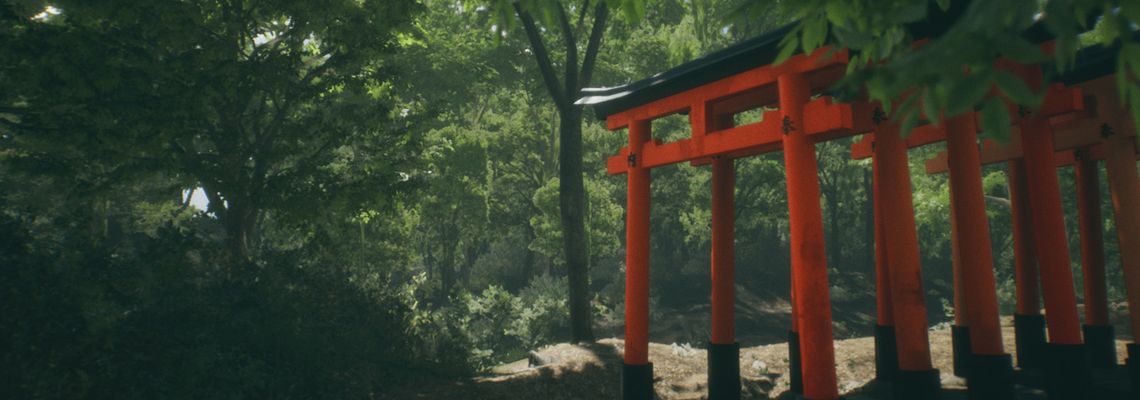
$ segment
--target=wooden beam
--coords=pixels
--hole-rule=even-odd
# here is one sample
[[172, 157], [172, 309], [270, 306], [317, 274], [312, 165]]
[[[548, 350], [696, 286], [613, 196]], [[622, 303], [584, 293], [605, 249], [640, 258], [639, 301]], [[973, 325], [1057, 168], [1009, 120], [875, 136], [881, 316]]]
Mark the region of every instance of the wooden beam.
[[[708, 132], [685, 139], [664, 143], [654, 140], [646, 144], [638, 162], [648, 168], [708, 158], [719, 155], [740, 156], [776, 150], [780, 150], [783, 135], [780, 110], [765, 112], [761, 122]], [[820, 97], [805, 104], [804, 113], [812, 117], [805, 119], [803, 128], [806, 134], [814, 139], [820, 137], [839, 137], [855, 135], [870, 129], [870, 118], [866, 111], [867, 107], [843, 103], [833, 103], [830, 97]], [[607, 172], [612, 175], [626, 173], [629, 167], [628, 147], [623, 147], [616, 156], [607, 159]], [[695, 120], [707, 120], [708, 116], [702, 113]], [[693, 126], [704, 127], [705, 123], [693, 122]]]
[[608, 130], [617, 130], [628, 127], [631, 121], [651, 120], [690, 110], [694, 104], [702, 102], [712, 102], [736, 95], [745, 95], [755, 93], [771, 95], [750, 98], [755, 104], [735, 104], [735, 108], [743, 110], [771, 104], [777, 101], [775, 90], [764, 90], [765, 85], [774, 87], [777, 77], [783, 74], [798, 73], [804, 74], [813, 90], [827, 87], [840, 77], [845, 69], [848, 58], [847, 51], [837, 51], [830, 47], [823, 47], [809, 54], [795, 56], [778, 65], [767, 65], [725, 78], [611, 115], [607, 119]]

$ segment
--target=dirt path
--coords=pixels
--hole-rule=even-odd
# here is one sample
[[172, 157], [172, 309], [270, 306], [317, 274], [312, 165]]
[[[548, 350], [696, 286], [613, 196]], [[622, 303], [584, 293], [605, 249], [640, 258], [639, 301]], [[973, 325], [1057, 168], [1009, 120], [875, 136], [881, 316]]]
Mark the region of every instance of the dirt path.
[[[390, 398], [411, 399], [615, 399], [620, 397], [620, 385], [622, 341], [617, 339], [605, 339], [588, 345], [559, 344], [542, 348], [536, 352], [539, 366], [523, 360], [496, 368], [500, 374], [418, 387], [394, 392]], [[686, 345], [650, 343], [650, 354], [656, 377], [655, 390], [661, 399], [703, 399], [706, 395], [706, 354], [704, 350]], [[787, 345], [782, 343], [740, 349], [743, 399], [764, 399], [781, 397], [789, 388], [787, 377]], [[842, 393], [849, 393], [852, 400], [875, 398], [865, 394], [875, 391], [868, 384], [874, 377], [874, 345], [871, 337], [835, 341], [838, 385]], [[943, 388], [964, 388], [964, 380], [952, 375], [951, 341], [949, 329], [936, 329], [929, 331], [933, 362], [942, 372]], [[1004, 336], [1008, 353], [1013, 351], [1013, 332], [1007, 317]], [[1118, 358], [1125, 354], [1124, 342], [1118, 343]]]

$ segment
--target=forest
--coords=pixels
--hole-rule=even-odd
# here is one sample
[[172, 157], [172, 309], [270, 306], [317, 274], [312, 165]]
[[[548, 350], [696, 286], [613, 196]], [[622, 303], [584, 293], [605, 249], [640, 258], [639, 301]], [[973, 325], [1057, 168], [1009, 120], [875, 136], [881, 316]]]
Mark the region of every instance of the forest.
[[[861, 0], [845, 10], [834, 1], [668, 0], [149, 0], [1, 0], [0, 5], [0, 371], [0, 398], [398, 398], [404, 385], [435, 385], [482, 375], [546, 345], [621, 337], [624, 331], [626, 179], [606, 172], [606, 161], [629, 140], [574, 102], [584, 87], [617, 86], [647, 77], [799, 20], [803, 48], [865, 40], [885, 59], [910, 45], [896, 28], [922, 18], [937, 2]], [[709, 340], [710, 168], [681, 164], [652, 171], [650, 340], [701, 347]], [[739, 299], [779, 310], [738, 316], [738, 340], [748, 347], [784, 341], [790, 280], [788, 208], [783, 156], [773, 153], [736, 160], [736, 285]], [[875, 245], [871, 160], [850, 157], [855, 138], [819, 143], [817, 153], [835, 339], [870, 336], [875, 324]], [[908, 153], [929, 324], [947, 326], [953, 319], [949, 189], [947, 174], [927, 174], [923, 162], [946, 148], [935, 144]], [[1133, 34], [1140, 11], [1135, 4], [1108, 11], [1071, 1], [978, 2], [997, 18], [1044, 7], [1070, 22], [1101, 13], [1107, 16], [1083, 35], [1072, 29], [1070, 48], [1125, 42], [1122, 65], [1140, 72], [1140, 49]], [[985, 165], [983, 180], [1000, 309], [1006, 315], [1014, 309], [1012, 216], [1006, 165]], [[939, 78], [941, 66], [923, 65], [926, 69], [885, 84], [881, 76], [852, 74], [854, 86], [893, 95], [918, 81], [951, 109], [975, 106], [990, 82], [974, 97], [954, 97], [962, 77]], [[1073, 169], [1058, 170], [1078, 302], [1082, 273]], [[1123, 307], [1125, 291], [1112, 207], [1102, 207], [1110, 305]], [[653, 136], [666, 142], [690, 135], [688, 120], [679, 115], [653, 122]], [[941, 50], [981, 59], [984, 43], [961, 41]], [[996, 37], [1025, 27], [1008, 22], [970, 25]], [[844, 19], [869, 21], [873, 27], [842, 29]], [[761, 117], [759, 110], [736, 116], [742, 121]], [[1101, 169], [1101, 198], [1111, 197]], [[1009, 133], [996, 130], [983, 134], [1000, 139]]]

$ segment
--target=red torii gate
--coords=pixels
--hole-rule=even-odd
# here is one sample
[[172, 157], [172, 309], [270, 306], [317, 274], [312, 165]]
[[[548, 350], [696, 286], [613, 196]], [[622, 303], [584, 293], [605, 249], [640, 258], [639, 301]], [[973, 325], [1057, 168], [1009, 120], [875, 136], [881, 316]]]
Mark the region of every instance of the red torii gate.
[[[844, 50], [824, 49], [796, 56], [779, 65], [763, 65], [670, 91], [654, 85], [667, 79], [654, 79], [641, 88], [585, 90], [580, 104], [592, 105], [611, 130], [628, 129], [630, 143], [607, 161], [608, 173], [628, 175], [626, 282], [626, 323], [622, 396], [628, 399], [652, 399], [652, 366], [648, 358], [650, 168], [684, 162], [713, 164], [712, 245], [712, 332], [709, 347], [709, 395], [715, 399], [740, 397], [739, 346], [735, 341], [733, 318], [733, 213], [733, 158], [783, 150], [787, 180], [791, 245], [793, 319], [790, 336], [793, 389], [812, 399], [837, 399], [831, 323], [815, 143], [875, 131], [861, 145], [875, 143], [874, 158], [879, 325], [876, 330], [882, 371], [896, 362], [898, 370], [878, 377], [893, 380], [896, 398], [939, 398], [939, 373], [931, 365], [922, 279], [906, 153], [908, 147], [947, 140], [956, 231], [970, 233], [956, 235], [956, 303], [961, 318], [968, 318], [970, 349], [969, 385], [972, 398], [1007, 398], [1013, 395], [1011, 357], [1002, 346], [981, 181], [976, 116], [971, 113], [947, 119], [941, 126], [921, 126], [904, 141], [898, 127], [869, 102], [834, 103], [827, 96], [811, 99], [842, 76], [848, 60]], [[1083, 348], [1067, 254], [1063, 224], [1059, 212], [1060, 202], [1056, 179], [1038, 172], [1054, 168], [1050, 118], [1084, 109], [1080, 89], [1051, 86], [1044, 105], [1027, 116], [1014, 111], [1013, 122], [1027, 132], [1023, 139], [1030, 190], [1042, 198], [1030, 200], [1036, 232], [1046, 300], [1050, 315], [1051, 360], [1081, 371]], [[674, 114], [688, 114], [692, 136], [667, 144], [651, 138], [651, 121]], [[760, 122], [733, 127], [733, 114], [774, 103], [779, 109], [766, 112]], [[1056, 381], [1049, 393], [1062, 396], [1082, 391], [1084, 380]], [[1040, 67], [1027, 66], [1019, 74], [1033, 87], [1041, 87]], [[659, 92], [637, 100], [623, 97], [636, 89]], [[1140, 183], [1133, 164], [1132, 177], [1140, 200]], [[765, 40], [773, 44], [784, 32], [778, 32]], [[797, 387], [797, 373], [802, 373], [802, 387]], [[1139, 210], [1133, 220], [1140, 229]], [[1052, 258], [1059, 250], [1065, 257]]]
[[[1119, 119], [1122, 112], [1117, 104], [1114, 77], [1108, 76], [1084, 82], [1078, 86], [1088, 94], [1085, 101], [1093, 106], [1081, 119], [1054, 118], [1054, 163], [1056, 167], [1073, 166], [1076, 176], [1079, 225], [1085, 304], [1085, 319], [1083, 328], [1090, 364], [1096, 366], [1116, 366], [1116, 351], [1114, 329], [1109, 323], [1103, 242], [1097, 162], [1106, 161], [1115, 208], [1134, 200], [1128, 196], [1129, 186], [1137, 185], [1128, 179], [1130, 170], [1135, 170], [1137, 154], [1135, 132], [1116, 133], [1113, 126], [1129, 129], [1127, 122]], [[985, 140], [981, 152], [981, 163], [986, 164], [1007, 162], [1012, 209], [1015, 221], [1015, 247], [1018, 314], [1039, 316], [1036, 287], [1036, 273], [1033, 241], [1023, 233], [1032, 230], [1032, 221], [1021, 218], [1027, 206], [1022, 144], [1019, 131], [1014, 130], [1010, 142], [1003, 144]], [[1116, 226], [1126, 232], [1118, 235], [1125, 271], [1140, 271], [1140, 263], [1133, 251], [1122, 249], [1132, 245], [1126, 240], [1136, 234], [1135, 221], [1126, 220], [1132, 213], [1116, 208]], [[948, 170], [947, 154], [942, 152], [926, 162], [927, 173], [940, 173]], [[1140, 278], [1140, 274], [1128, 273], [1126, 277], [1129, 289], [1140, 285], [1131, 281]], [[1132, 320], [1140, 321], [1139, 310], [1130, 309]], [[1133, 334], [1140, 333], [1140, 324], [1133, 324]]]
[[[794, 296], [793, 330], [800, 333], [804, 394], [813, 398], [833, 398], [838, 396], [835, 378], [830, 309], [816, 161], [813, 141], [848, 136], [867, 131], [871, 119], [866, 110], [847, 104], [832, 104], [829, 98], [809, 99], [813, 91], [828, 87], [843, 75], [847, 54], [821, 49], [811, 54], [797, 56], [778, 66], [763, 66], [608, 116], [609, 129], [629, 128], [630, 143], [607, 163], [610, 174], [628, 174], [625, 374], [623, 390], [628, 398], [652, 398], [652, 367], [648, 360], [648, 330], [649, 168], [713, 158], [712, 333], [710, 348], [710, 396], [724, 396], [717, 391], [733, 387], [739, 397], [738, 353], [733, 321], [733, 153], [744, 151], [773, 151], [783, 149], [787, 170], [791, 239], [793, 271], [793, 292], [814, 294]], [[665, 144], [650, 139], [651, 120], [683, 112], [689, 113], [692, 137]], [[780, 105], [779, 111], [769, 111], [761, 122], [732, 128], [730, 118], [734, 113], [775, 102]], [[921, 313], [923, 330], [925, 334], [925, 312]]]

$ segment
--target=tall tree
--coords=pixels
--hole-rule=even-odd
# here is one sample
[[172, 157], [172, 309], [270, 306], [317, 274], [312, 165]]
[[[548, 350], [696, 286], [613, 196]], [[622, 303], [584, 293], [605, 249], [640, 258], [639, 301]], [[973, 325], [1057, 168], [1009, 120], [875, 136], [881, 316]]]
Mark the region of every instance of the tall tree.
[[[588, 244], [585, 224], [586, 196], [583, 180], [582, 141], [582, 109], [574, 104], [581, 89], [590, 83], [606, 29], [610, 5], [621, 5], [630, 16], [642, 14], [644, 4], [642, 0], [524, 1], [499, 0], [491, 3], [502, 17], [511, 10], [521, 23], [548, 93], [557, 108], [559, 116], [559, 201], [563, 235], [563, 246], [568, 274], [572, 338], [574, 342], [594, 340], [590, 302]], [[544, 39], [543, 33], [558, 35], [563, 58], [561, 62], [563, 71], [560, 80], [556, 64]], [[508, 23], [504, 18], [500, 18], [500, 23]], [[536, 20], [535, 15], [539, 15], [542, 21]]]
[[577, 30], [571, 24], [564, 5], [558, 2], [552, 2], [565, 52], [563, 80], [559, 84], [554, 64], [551, 59], [536, 22], [528, 10], [517, 2], [513, 4], [515, 12], [522, 24], [547, 89], [558, 110], [560, 118], [559, 133], [559, 200], [561, 221], [563, 226], [563, 244], [568, 271], [572, 341], [594, 341], [589, 286], [589, 260], [585, 224], [586, 195], [583, 181], [582, 144], [582, 109], [574, 104], [578, 92], [590, 82], [606, 26], [609, 10], [606, 3], [599, 1], [594, 6], [594, 16], [581, 65], [578, 59], [579, 45], [578, 34], [589, 8], [589, 0], [582, 3]]
[[414, 155], [407, 126], [413, 119], [394, 116], [384, 90], [392, 75], [384, 61], [393, 48], [397, 30], [407, 25], [417, 6], [413, 1], [340, 0], [316, 4], [299, 0], [188, 2], [172, 0], [146, 1], [111, 0], [102, 2], [60, 1], [45, 9], [41, 2], [5, 1], [0, 4], [0, 52], [11, 55], [0, 61], [3, 76], [20, 77], [0, 82], [0, 130], [17, 150], [11, 158], [42, 170], [45, 165], [60, 166], [94, 191], [144, 173], [162, 173], [184, 188], [202, 187], [210, 201], [209, 210], [223, 225], [234, 258], [250, 260], [260, 223], [266, 218], [265, 210], [311, 216], [335, 195], [349, 205], [378, 201], [377, 193], [406, 181], [397, 169]]

